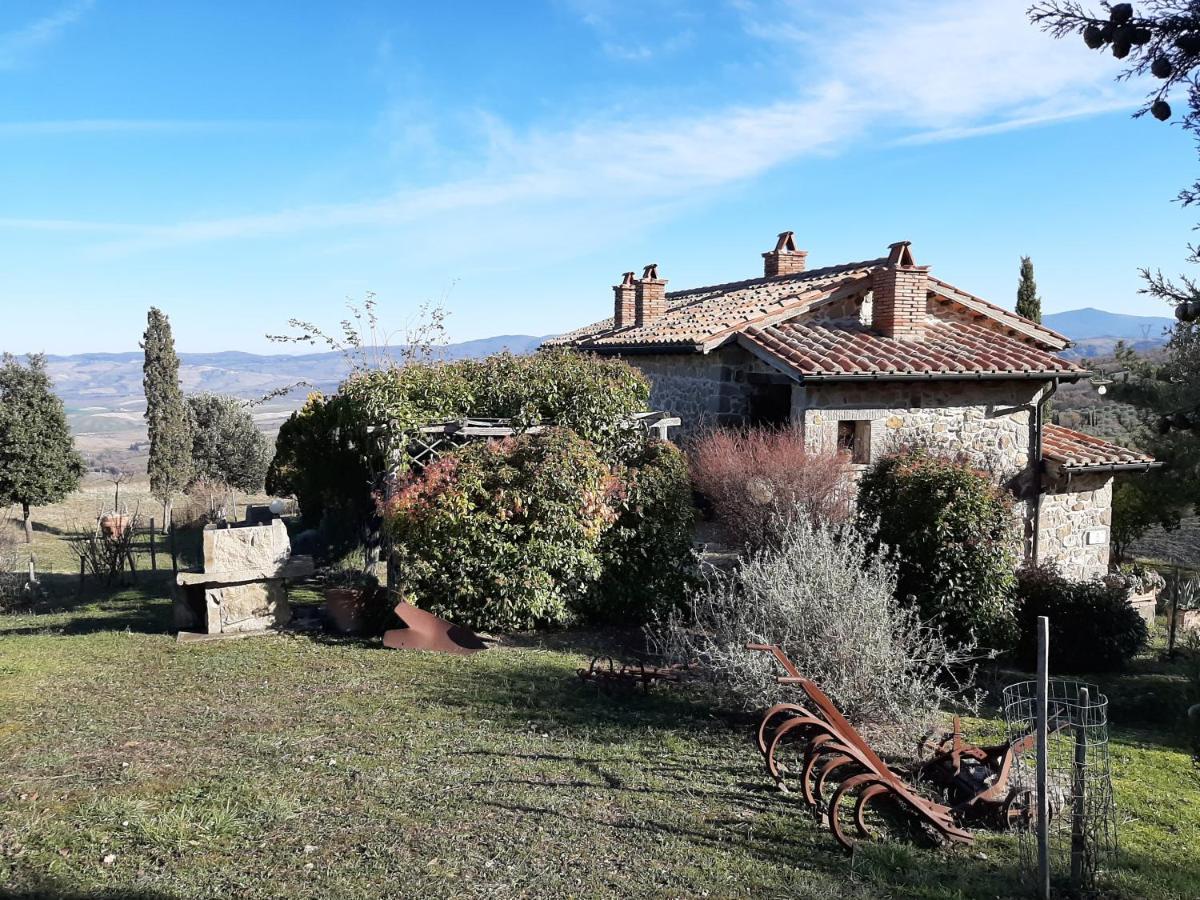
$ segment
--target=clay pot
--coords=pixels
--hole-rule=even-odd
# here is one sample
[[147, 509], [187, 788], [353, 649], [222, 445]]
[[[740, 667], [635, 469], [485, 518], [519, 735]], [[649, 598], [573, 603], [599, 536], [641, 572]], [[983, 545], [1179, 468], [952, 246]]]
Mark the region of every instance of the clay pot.
[[127, 516], [116, 514], [106, 514], [100, 518], [99, 525], [101, 532], [106, 538], [115, 539], [121, 537], [132, 525]]
[[365, 587], [346, 587], [329, 587], [324, 590], [325, 608], [328, 622], [334, 631], [344, 634], [358, 634], [363, 632], [367, 625], [368, 611], [378, 589]]

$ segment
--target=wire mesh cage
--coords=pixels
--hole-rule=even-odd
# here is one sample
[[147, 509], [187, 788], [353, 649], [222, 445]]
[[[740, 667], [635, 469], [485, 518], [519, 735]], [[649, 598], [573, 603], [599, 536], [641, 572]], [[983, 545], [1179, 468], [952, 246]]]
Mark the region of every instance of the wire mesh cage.
[[[1116, 814], [1112, 785], [1108, 738], [1107, 699], [1093, 684], [1071, 680], [1049, 679], [1047, 699], [1047, 739], [1048, 850], [1052, 882], [1075, 891], [1095, 890], [1098, 875], [1114, 867], [1118, 848]], [[1037, 682], [1030, 680], [1011, 685], [1003, 689], [1003, 704], [1010, 741], [1023, 741], [1023, 751], [1015, 756], [1013, 781], [1028, 799], [1024, 806], [1026, 814], [1019, 831], [1021, 870], [1028, 881], [1036, 881], [1039, 869], [1036, 741], [1023, 740], [1035, 733], [1038, 719]]]

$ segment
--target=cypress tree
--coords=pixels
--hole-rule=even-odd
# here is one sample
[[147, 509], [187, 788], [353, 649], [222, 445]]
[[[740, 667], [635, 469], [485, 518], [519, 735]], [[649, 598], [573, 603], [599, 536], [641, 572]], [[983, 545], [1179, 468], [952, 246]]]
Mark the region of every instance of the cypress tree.
[[1016, 314], [1040, 324], [1042, 320], [1041, 299], [1038, 295], [1031, 258], [1024, 255], [1021, 260], [1020, 277], [1017, 293]]
[[5, 504], [18, 503], [22, 506], [26, 543], [32, 543], [31, 507], [59, 501], [78, 487], [84, 468], [83, 461], [74, 446], [62, 401], [54, 394], [43, 355], [31, 354], [25, 367], [12, 354], [5, 354], [0, 369], [0, 501]]
[[189, 413], [179, 381], [179, 361], [175, 351], [172, 332], [167, 316], [156, 308], [150, 308], [142, 345], [144, 352], [144, 386], [150, 455], [147, 467], [152, 495], [163, 504], [163, 530], [170, 528], [173, 497], [187, 486], [191, 479], [192, 469], [191, 453], [192, 441]]

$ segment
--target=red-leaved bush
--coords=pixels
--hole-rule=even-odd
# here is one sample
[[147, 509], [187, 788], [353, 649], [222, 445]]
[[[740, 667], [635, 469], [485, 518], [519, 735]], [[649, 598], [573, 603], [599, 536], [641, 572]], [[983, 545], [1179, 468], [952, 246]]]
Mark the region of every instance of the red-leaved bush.
[[689, 454], [692, 483], [709, 503], [714, 517], [737, 542], [761, 547], [781, 523], [801, 514], [826, 523], [841, 523], [850, 516], [853, 490], [849, 454], [807, 449], [800, 429], [716, 429], [701, 436], [692, 446]]

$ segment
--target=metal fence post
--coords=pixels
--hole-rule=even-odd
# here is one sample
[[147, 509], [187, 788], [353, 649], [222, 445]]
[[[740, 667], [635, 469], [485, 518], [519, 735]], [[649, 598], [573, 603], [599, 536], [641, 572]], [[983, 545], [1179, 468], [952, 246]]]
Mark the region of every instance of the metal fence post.
[[1089, 695], [1088, 688], [1081, 688], [1080, 693], [1080, 712], [1082, 720], [1075, 730], [1073, 785], [1072, 789], [1073, 799], [1071, 843], [1071, 884], [1077, 891], [1083, 888], [1087, 850], [1085, 826], [1086, 804], [1087, 725], [1088, 721]]
[[1042, 900], [1050, 899], [1049, 822], [1048, 765], [1048, 702], [1049, 686], [1048, 667], [1049, 645], [1049, 618], [1041, 615], [1037, 620], [1038, 632], [1037, 684], [1037, 727], [1036, 764], [1037, 817], [1038, 879], [1038, 893]]

